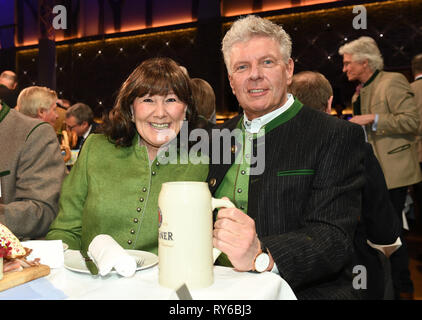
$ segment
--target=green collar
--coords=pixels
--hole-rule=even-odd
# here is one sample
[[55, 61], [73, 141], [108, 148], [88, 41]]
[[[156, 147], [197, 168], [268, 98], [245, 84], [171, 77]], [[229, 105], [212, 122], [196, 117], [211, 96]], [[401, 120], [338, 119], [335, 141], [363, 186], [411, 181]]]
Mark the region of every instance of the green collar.
[[[290, 107], [290, 108], [271, 121], [269, 123], [265, 125], [265, 133], [267, 133], [284, 123], [295, 117], [300, 110], [302, 109], [303, 105], [296, 97], [294, 101], [294, 102]], [[244, 117], [242, 116], [239, 121], [237, 127], [240, 128], [244, 129], [243, 122]]]
[[369, 79], [368, 81], [363, 84], [363, 87], [365, 87], [369, 85], [376, 77], [379, 73], [379, 70], [376, 70], [373, 74]]
[[274, 119], [268, 123], [265, 127], [265, 133], [267, 133], [284, 123], [295, 117], [300, 110], [302, 109], [303, 105], [296, 97], [295, 100], [293, 104], [290, 108]]
[[10, 109], [5, 103], [2, 103], [2, 107], [0, 111], [0, 122], [2, 122], [2, 121], [6, 116], [9, 113]]

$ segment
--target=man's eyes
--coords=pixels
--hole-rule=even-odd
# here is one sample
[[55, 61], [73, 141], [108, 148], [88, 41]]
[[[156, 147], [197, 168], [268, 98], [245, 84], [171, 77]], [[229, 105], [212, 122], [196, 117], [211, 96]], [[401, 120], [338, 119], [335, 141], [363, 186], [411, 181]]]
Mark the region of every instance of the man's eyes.
[[[264, 67], [270, 67], [274, 65], [274, 60], [270, 59], [263, 59], [259, 64]], [[246, 64], [243, 64], [235, 66], [235, 71], [241, 72], [242, 71], [246, 70], [248, 67], [248, 65]]]
[[269, 59], [265, 59], [262, 63], [264, 64], [262, 65], [268, 66], [273, 64], [275, 62], [273, 60]]
[[242, 71], [246, 69], [247, 67], [247, 65], [240, 65], [236, 66], [235, 70], [238, 71]]

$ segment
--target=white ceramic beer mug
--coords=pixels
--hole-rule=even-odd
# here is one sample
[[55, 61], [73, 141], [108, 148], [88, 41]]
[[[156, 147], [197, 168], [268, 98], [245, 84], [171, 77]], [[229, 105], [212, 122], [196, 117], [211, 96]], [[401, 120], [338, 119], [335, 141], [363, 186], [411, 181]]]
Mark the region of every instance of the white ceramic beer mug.
[[213, 283], [213, 263], [221, 252], [213, 247], [212, 241], [213, 237], [213, 222], [212, 213], [215, 208], [228, 207], [235, 207], [230, 201], [212, 198], [207, 183], [203, 182], [180, 181], [163, 183], [158, 199], [159, 227], [159, 247], [158, 251], [159, 259], [159, 281], [160, 285], [177, 290], [184, 283], [191, 289], [203, 288], [209, 286]]

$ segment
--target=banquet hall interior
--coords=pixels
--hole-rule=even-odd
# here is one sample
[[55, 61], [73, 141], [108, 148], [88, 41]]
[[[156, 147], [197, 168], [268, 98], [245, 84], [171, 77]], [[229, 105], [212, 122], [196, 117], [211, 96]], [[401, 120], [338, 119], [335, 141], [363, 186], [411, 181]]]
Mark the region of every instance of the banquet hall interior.
[[[148, 58], [156, 56], [168, 56], [186, 68], [191, 78], [203, 78], [213, 87], [216, 98], [216, 123], [222, 123], [234, 116], [241, 110], [237, 101], [231, 90], [221, 51], [221, 39], [236, 19], [247, 14], [255, 14], [282, 25], [291, 37], [293, 43], [292, 56], [295, 66], [295, 73], [306, 70], [313, 70], [324, 74], [331, 83], [334, 93], [332, 116], [347, 119], [352, 116], [351, 97], [355, 91], [356, 83], [350, 82], [342, 71], [343, 61], [338, 51], [342, 45], [361, 36], [370, 36], [376, 40], [384, 58], [385, 70], [401, 73], [412, 83], [411, 61], [414, 55], [422, 52], [422, 0], [379, 0], [375, 1], [323, 0], [124, 0], [7, 0], [0, 2], [0, 71], [13, 70], [18, 76], [18, 91], [30, 86], [45, 86], [56, 91], [59, 99], [66, 99], [72, 103], [83, 102], [92, 108], [96, 120], [100, 122], [103, 114], [112, 108], [120, 85], [137, 65]], [[411, 187], [409, 193], [413, 202], [406, 213], [407, 229], [404, 234], [408, 242], [410, 259], [409, 266], [415, 289], [414, 300], [422, 300], [422, 199], [418, 199]]]

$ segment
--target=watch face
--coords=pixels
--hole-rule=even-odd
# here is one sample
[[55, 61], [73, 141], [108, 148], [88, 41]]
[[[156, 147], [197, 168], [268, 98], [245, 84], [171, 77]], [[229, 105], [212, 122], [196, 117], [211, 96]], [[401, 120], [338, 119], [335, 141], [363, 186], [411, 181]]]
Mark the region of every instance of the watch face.
[[259, 272], [264, 272], [268, 267], [270, 263], [270, 259], [268, 254], [266, 253], [261, 253], [256, 257], [255, 264], [255, 270]]

